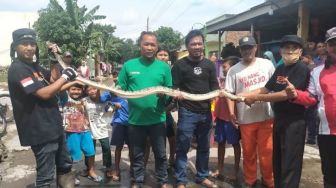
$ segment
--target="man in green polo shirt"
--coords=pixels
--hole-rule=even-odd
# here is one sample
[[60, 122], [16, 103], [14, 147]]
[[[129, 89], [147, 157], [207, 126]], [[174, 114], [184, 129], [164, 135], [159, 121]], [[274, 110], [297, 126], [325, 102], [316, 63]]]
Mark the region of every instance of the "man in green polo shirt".
[[[144, 165], [144, 151], [146, 138], [149, 137], [152, 145], [155, 158], [155, 169], [158, 183], [162, 187], [167, 187], [167, 164], [165, 146], [166, 133], [165, 124], [166, 118], [164, 109], [167, 97], [160, 95], [150, 95], [145, 97], [134, 99], [128, 99], [129, 107], [129, 123], [128, 134], [130, 146], [132, 153], [133, 162], [131, 168], [133, 172], [134, 182], [132, 187], [141, 187], [144, 181], [144, 176], [145, 172]], [[155, 59], [155, 55], [158, 49], [157, 40], [157, 36], [152, 32], [142, 32], [140, 38], [141, 57], [129, 60], [124, 65], [119, 74], [118, 80], [118, 84], [124, 91], [136, 91], [151, 87], [157, 86], [172, 87], [172, 79], [170, 69], [168, 65], [165, 62]]]

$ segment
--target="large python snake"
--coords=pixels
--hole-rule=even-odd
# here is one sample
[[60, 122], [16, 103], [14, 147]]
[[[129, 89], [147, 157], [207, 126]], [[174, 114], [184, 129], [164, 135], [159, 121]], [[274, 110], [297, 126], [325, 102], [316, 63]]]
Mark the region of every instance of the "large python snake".
[[[195, 101], [199, 101], [211, 99], [219, 96], [228, 98], [232, 100], [244, 101], [244, 97], [237, 96], [230, 93], [224, 90], [225, 89], [219, 90], [215, 90], [211, 92], [203, 94], [193, 94], [165, 87], [160, 86], [154, 87], [150, 87], [142, 90], [134, 91], [124, 91], [116, 87], [112, 87], [104, 84], [92, 81], [78, 76], [76, 80], [83, 83], [83, 84], [91, 86], [100, 89], [112, 92], [112, 93], [123, 98], [140, 98], [148, 95], [155, 94], [162, 94], [174, 97], [181, 96], [185, 99], [188, 100]], [[60, 65], [64, 68], [66, 68], [66, 66], [62, 58], [58, 53], [54, 53], [55, 58], [56, 58]], [[55, 44], [48, 42], [47, 41], [47, 46], [50, 47]]]

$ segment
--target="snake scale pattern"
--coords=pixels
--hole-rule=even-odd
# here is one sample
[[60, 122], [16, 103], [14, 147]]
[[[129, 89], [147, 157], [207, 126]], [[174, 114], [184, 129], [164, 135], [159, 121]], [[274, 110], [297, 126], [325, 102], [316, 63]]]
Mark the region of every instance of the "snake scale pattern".
[[[147, 88], [142, 90], [136, 91], [124, 91], [116, 87], [107, 86], [107, 85], [86, 79], [78, 76], [76, 80], [90, 86], [103, 90], [109, 91], [120, 97], [125, 98], [140, 98], [148, 95], [157, 94], [162, 94], [174, 97], [179, 96], [183, 96], [184, 99], [194, 101], [199, 101], [211, 99], [216, 97], [221, 96], [228, 98], [232, 100], [243, 100], [243, 98], [232, 94], [224, 90], [215, 90], [211, 92], [203, 94], [193, 94], [165, 87], [160, 86]], [[54, 53], [55, 57], [59, 63], [63, 68], [66, 68], [66, 66], [60, 55], [58, 53]], [[53, 45], [52, 43], [48, 42], [47, 43], [48, 46]]]

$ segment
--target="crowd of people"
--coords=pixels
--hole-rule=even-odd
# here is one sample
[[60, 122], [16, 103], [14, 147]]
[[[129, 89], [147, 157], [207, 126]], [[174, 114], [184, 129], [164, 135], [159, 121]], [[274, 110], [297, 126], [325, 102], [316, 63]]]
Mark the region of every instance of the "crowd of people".
[[[110, 92], [104, 92], [75, 80], [78, 75], [88, 78], [85, 62], [77, 71], [71, 64], [72, 53], [66, 52], [63, 57], [67, 67], [63, 68], [55, 61], [51, 61], [51, 70], [47, 70], [39, 65], [38, 50], [35, 31], [30, 29], [19, 29], [13, 32], [13, 41], [11, 47], [12, 62], [8, 74], [8, 84], [21, 146], [31, 146], [36, 160], [36, 187], [50, 187], [56, 174], [58, 187], [70, 188], [80, 184], [80, 176], [86, 177], [95, 182], [102, 182], [104, 178], [97, 174], [95, 168], [96, 142], [99, 141], [102, 148], [103, 164], [106, 170], [104, 176], [120, 182], [120, 170], [121, 153], [125, 143], [129, 149], [131, 187], [135, 188], [144, 186], [146, 166], [151, 147], [155, 160], [155, 173], [158, 187], [168, 187], [168, 168], [173, 170], [177, 188], [185, 188], [188, 183], [187, 172], [189, 150], [193, 141], [196, 142], [196, 167], [195, 182], [204, 187], [213, 188], [218, 186], [210, 179], [223, 177], [225, 149], [226, 143], [232, 144], [234, 151], [234, 168], [227, 180], [237, 183], [242, 149], [243, 155], [243, 187], [254, 187], [257, 182], [257, 161], [259, 161], [262, 186], [270, 188], [298, 188], [300, 182], [307, 125], [309, 131], [307, 143], [316, 145], [316, 137], [318, 129], [318, 143], [321, 159], [324, 188], [336, 188], [335, 155], [333, 148], [336, 141], [335, 107], [336, 41], [336, 27], [327, 31], [325, 41], [312, 45], [307, 50], [302, 39], [295, 35], [286, 35], [281, 39], [280, 48], [282, 64], [275, 64], [269, 53], [263, 58], [256, 57], [257, 45], [255, 39], [251, 36], [242, 37], [239, 41], [239, 50], [241, 58], [230, 56], [222, 60], [221, 68], [223, 77], [219, 79], [214, 63], [206, 58], [204, 52], [204, 34], [199, 30], [192, 30], [185, 36], [185, 45], [189, 54], [170, 66], [169, 61], [169, 51], [159, 46], [156, 34], [148, 31], [142, 32], [139, 38], [140, 52], [141, 56], [130, 60], [125, 63], [116, 78], [116, 86], [126, 91], [136, 91], [155, 86], [167, 87], [194, 94], [202, 94], [221, 89], [241, 97], [241, 101], [235, 101], [225, 98], [223, 92], [215, 99], [200, 101], [185, 100], [182, 95], [171, 97], [161, 94], [129, 99], [121, 98]], [[209, 160], [211, 132], [215, 125], [215, 140], [218, 144], [218, 164], [211, 174], [209, 168]], [[107, 122], [102, 118], [105, 112], [114, 111], [112, 122]], [[178, 119], [176, 124], [171, 114], [174, 109], [178, 109]], [[59, 50], [55, 45], [50, 47], [51, 55]], [[167, 137], [169, 142], [169, 159], [166, 153], [166, 141]], [[83, 155], [86, 169], [79, 169]], [[112, 135], [109, 139], [108, 125], [112, 125]], [[115, 150], [111, 153], [110, 145], [115, 146]], [[214, 112], [210, 111], [212, 104], [215, 104]], [[112, 153], [115, 159], [112, 165]]]

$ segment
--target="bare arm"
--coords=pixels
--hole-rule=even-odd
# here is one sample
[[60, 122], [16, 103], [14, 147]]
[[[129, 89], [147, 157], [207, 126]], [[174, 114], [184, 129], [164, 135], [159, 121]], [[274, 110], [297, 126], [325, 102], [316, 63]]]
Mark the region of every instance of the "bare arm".
[[50, 82], [52, 83], [56, 81], [61, 77], [61, 73], [59, 68], [60, 67], [55, 64], [52, 64], [51, 67], [51, 71], [50, 69], [51, 73]]
[[274, 102], [285, 101], [289, 99], [289, 98], [285, 90], [277, 92], [272, 93], [264, 94], [262, 94], [250, 95], [246, 97], [245, 98], [245, 104], [250, 105], [251, 105], [257, 101], [270, 102]]
[[[55, 58], [51, 58], [50, 62], [51, 66], [51, 71], [50, 69], [51, 74], [50, 81], [52, 83], [56, 81], [61, 77], [61, 73], [60, 66]], [[50, 50], [51, 54], [54, 54], [59, 52], [59, 49], [57, 45], [55, 44], [50, 45], [52, 46], [48, 46], [49, 49], [47, 50]]]
[[65, 79], [61, 77], [53, 83], [52, 83], [49, 85], [40, 89], [39, 89], [35, 92], [33, 94], [38, 97], [45, 100], [49, 99], [55, 96], [62, 86], [66, 81]]
[[256, 95], [258, 101], [271, 102], [275, 102], [284, 101], [289, 99], [285, 90], [281, 91], [272, 93], [264, 94], [260, 94]]
[[68, 80], [74, 80], [77, 76], [77, 74], [70, 66], [63, 71], [62, 76], [53, 83], [45, 87], [43, 87], [35, 91], [33, 94], [38, 97], [45, 100], [49, 99], [55, 96], [57, 93], [66, 82]]
[[255, 90], [249, 92], [239, 93], [238, 96], [248, 97], [253, 96], [260, 94], [268, 94], [270, 92], [267, 88], [263, 87], [261, 88], [259, 88]]
[[65, 84], [61, 87], [59, 91], [64, 91], [68, 89], [70, 87], [75, 84], [79, 84], [84, 85], [82, 82], [78, 81], [71, 81], [73, 82], [69, 82]]
[[226, 101], [227, 99], [228, 108], [230, 116], [230, 120], [232, 124], [236, 125], [237, 123], [237, 119], [235, 111], [235, 102], [227, 98]]

